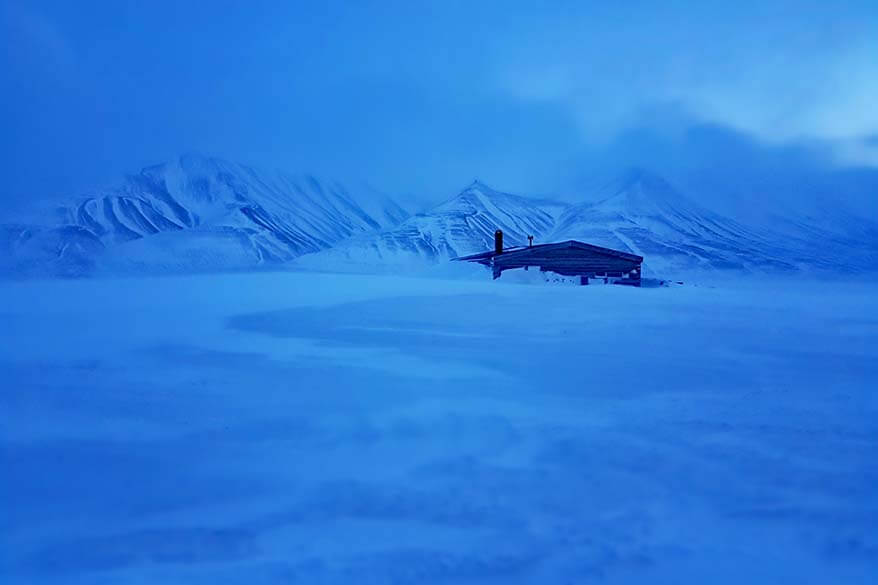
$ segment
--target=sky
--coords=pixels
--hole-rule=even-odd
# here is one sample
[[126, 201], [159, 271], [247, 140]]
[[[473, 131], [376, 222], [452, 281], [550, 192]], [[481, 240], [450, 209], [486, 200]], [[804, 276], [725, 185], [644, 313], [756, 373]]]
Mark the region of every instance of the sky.
[[628, 165], [649, 166], [672, 177], [709, 204], [730, 175], [764, 185], [766, 177], [798, 177], [777, 191], [790, 191], [806, 177], [825, 170], [859, 173], [878, 164], [878, 2], [739, 1], [577, 2], [264, 1], [0, 0], [0, 162], [4, 183], [0, 196], [12, 204], [85, 190], [187, 152], [199, 152], [261, 167], [369, 183], [387, 192], [423, 201], [446, 197], [476, 178], [506, 191], [575, 197], [597, 176]]

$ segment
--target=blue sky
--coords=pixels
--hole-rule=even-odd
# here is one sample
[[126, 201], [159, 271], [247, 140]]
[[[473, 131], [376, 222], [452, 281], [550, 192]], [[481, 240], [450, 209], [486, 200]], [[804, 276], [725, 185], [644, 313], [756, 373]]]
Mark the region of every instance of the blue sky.
[[2, 94], [0, 157], [7, 199], [19, 202], [108, 183], [124, 173], [195, 150], [261, 166], [371, 182], [379, 188], [424, 199], [446, 196], [476, 177], [506, 190], [545, 194], [576, 193], [595, 173], [635, 163], [683, 177], [692, 169], [739, 163], [748, 172], [774, 173], [774, 169], [878, 166], [878, 2], [444, 2], [90, 1], [0, 0], [0, 90]]

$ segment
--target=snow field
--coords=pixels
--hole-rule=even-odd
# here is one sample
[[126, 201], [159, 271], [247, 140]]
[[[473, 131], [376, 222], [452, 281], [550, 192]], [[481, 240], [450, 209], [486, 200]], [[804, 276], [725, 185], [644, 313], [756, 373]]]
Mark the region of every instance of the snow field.
[[878, 290], [875, 285], [776, 281], [662, 288], [531, 286], [501, 281], [294, 273], [0, 283], [0, 375], [0, 465], [4, 471], [0, 571], [4, 583], [739, 583], [872, 583], [878, 571], [878, 397]]

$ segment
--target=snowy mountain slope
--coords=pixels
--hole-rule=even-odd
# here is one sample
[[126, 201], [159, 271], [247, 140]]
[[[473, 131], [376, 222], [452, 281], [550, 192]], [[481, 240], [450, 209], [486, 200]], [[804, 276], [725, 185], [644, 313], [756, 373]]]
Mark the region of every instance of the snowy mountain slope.
[[268, 267], [293, 260], [297, 266], [319, 270], [390, 271], [422, 269], [452, 258], [493, 248], [494, 230], [504, 230], [506, 246], [525, 245], [530, 234], [538, 243], [574, 239], [643, 255], [647, 274], [674, 276], [702, 270], [782, 271], [813, 270], [858, 272], [878, 270], [878, 224], [828, 202], [823, 208], [806, 214], [785, 213], [756, 228], [699, 207], [655, 174], [640, 169], [627, 172], [575, 205], [509, 194], [475, 182], [449, 200], [424, 213], [413, 214], [368, 186], [359, 190], [355, 199], [344, 186], [307, 176], [265, 172], [213, 158], [186, 155], [173, 162], [144, 169], [140, 174], [128, 177], [120, 186], [38, 209], [0, 225], [0, 274], [24, 276], [72, 276], [96, 273], [210, 271]]
[[0, 246], [8, 253], [4, 272], [75, 275], [89, 273], [97, 269], [120, 270], [186, 270], [244, 268], [287, 261], [302, 254], [318, 251], [348, 237], [393, 227], [408, 216], [397, 203], [374, 192], [368, 195], [368, 212], [339, 182], [323, 182], [311, 176], [258, 171], [249, 167], [209, 157], [186, 155], [170, 163], [150, 167], [126, 178], [122, 185], [32, 211], [20, 221], [8, 223], [0, 234]]
[[595, 197], [596, 201], [573, 206], [562, 215], [552, 236], [553, 240], [574, 239], [629, 251], [644, 256], [646, 269], [668, 275], [696, 270], [733, 269], [749, 271], [781, 271], [805, 269], [846, 270], [855, 271], [877, 264], [859, 252], [869, 236], [868, 227], [848, 217], [848, 226], [858, 226], [859, 233], [844, 234], [819, 227], [817, 222], [788, 220], [786, 231], [775, 227], [757, 229], [699, 207], [679, 193], [661, 177], [643, 170], [632, 170], [608, 185]]
[[356, 201], [357, 205], [384, 228], [393, 227], [401, 223], [417, 212], [407, 201], [396, 200], [390, 197], [382, 191], [366, 183], [361, 183], [349, 186], [352, 191], [356, 193]]
[[663, 276], [683, 275], [696, 271], [731, 270], [765, 272], [779, 272], [805, 270], [857, 271], [878, 269], [874, 250], [878, 228], [866, 220], [843, 214], [836, 208], [823, 214], [825, 228], [814, 219], [789, 218], [775, 222], [775, 229], [752, 227], [700, 207], [682, 195], [660, 176], [640, 169], [629, 170], [577, 206], [501, 193], [477, 182], [446, 203], [411, 218], [391, 230], [350, 239], [324, 251], [299, 257], [295, 262], [304, 267], [326, 270], [349, 269], [360, 271], [419, 267], [457, 256], [492, 249], [494, 229], [503, 229], [507, 245], [526, 245], [529, 233], [539, 242], [573, 239], [635, 253], [645, 258], [645, 272]]
[[506, 246], [525, 245], [529, 234], [541, 239], [553, 230], [558, 215], [566, 208], [565, 204], [549, 200], [528, 198], [497, 191], [476, 180], [453, 198], [425, 213], [415, 215], [391, 230], [350, 239], [330, 249], [301, 257], [295, 263], [301, 266], [325, 269], [357, 267], [364, 269], [383, 268], [395, 269], [404, 266], [420, 266], [492, 248], [495, 230], [503, 229]]
[[853, 263], [861, 267], [878, 267], [878, 222], [858, 215], [834, 201], [822, 201], [814, 211], [804, 214], [796, 213], [776, 214], [771, 217], [772, 230], [795, 243], [795, 247], [810, 256], [818, 256], [826, 258], [845, 258], [848, 264]]
[[562, 215], [552, 236], [553, 240], [574, 239], [632, 252], [644, 257], [646, 268], [661, 272], [700, 269], [795, 269], [787, 250], [777, 245], [774, 238], [699, 207], [677, 192], [661, 177], [642, 170], [632, 170], [606, 186], [595, 197], [596, 201], [573, 206]]

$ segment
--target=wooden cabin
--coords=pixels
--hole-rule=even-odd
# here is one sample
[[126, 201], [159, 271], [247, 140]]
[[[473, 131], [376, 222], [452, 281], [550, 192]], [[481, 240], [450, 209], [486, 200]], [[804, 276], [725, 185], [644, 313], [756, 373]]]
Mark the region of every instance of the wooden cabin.
[[495, 235], [495, 250], [457, 258], [460, 261], [476, 262], [491, 267], [495, 279], [500, 277], [504, 270], [535, 267], [542, 271], [548, 271], [567, 276], [580, 277], [580, 284], [588, 284], [590, 280], [623, 285], [640, 286], [642, 257], [628, 253], [572, 240], [556, 243], [507, 248], [503, 246], [503, 232], [498, 229]]

